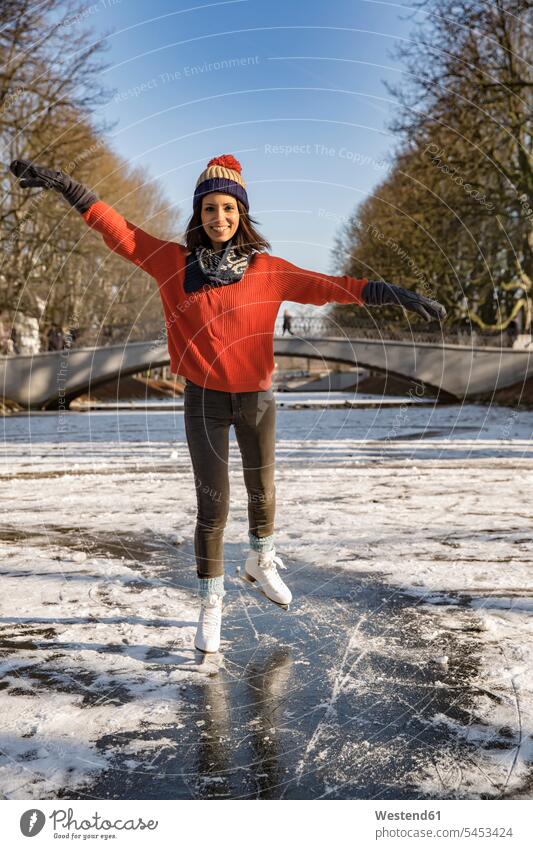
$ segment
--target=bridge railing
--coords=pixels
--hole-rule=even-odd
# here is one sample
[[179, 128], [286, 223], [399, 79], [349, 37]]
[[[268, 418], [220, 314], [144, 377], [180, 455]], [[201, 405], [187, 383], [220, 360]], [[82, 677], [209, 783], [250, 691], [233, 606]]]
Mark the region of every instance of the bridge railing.
[[[410, 325], [406, 327], [378, 320], [358, 319], [351, 323], [345, 321], [341, 323], [327, 316], [314, 316], [296, 315], [291, 320], [291, 331], [299, 337], [359, 338], [375, 340], [405, 341], [435, 344], [458, 344], [472, 346], [512, 347], [514, 337], [509, 333], [483, 333], [476, 330], [469, 330], [461, 328], [451, 329], [445, 328], [425, 330], [421, 325]], [[288, 331], [283, 334], [283, 317], [276, 320], [275, 335], [289, 337]]]
[[[375, 320], [364, 318], [354, 318], [353, 322], [344, 320], [340, 322], [327, 315], [321, 316], [303, 314], [294, 316], [291, 321], [291, 330], [298, 337], [361, 338], [363, 339], [418, 342], [434, 344], [458, 344], [472, 346], [481, 346], [512, 347], [514, 337], [509, 333], [483, 333], [473, 329], [453, 328], [433, 326], [426, 327], [420, 324], [401, 325], [384, 321], [377, 315]], [[161, 343], [165, 344], [166, 332], [163, 323], [159, 328], [154, 321], [148, 326], [124, 324], [103, 327], [97, 334], [93, 328], [82, 328], [80, 333], [65, 346], [76, 348], [96, 346], [100, 347], [161, 339]], [[275, 325], [275, 336], [283, 336], [283, 318], [279, 317]], [[47, 349], [43, 344], [42, 351]]]

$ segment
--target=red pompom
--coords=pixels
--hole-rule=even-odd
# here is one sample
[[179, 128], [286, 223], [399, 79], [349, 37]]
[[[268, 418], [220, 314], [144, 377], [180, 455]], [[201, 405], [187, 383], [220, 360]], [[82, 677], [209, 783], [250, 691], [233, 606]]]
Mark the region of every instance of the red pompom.
[[216, 157], [210, 160], [207, 167], [218, 165], [241, 173], [241, 164], [234, 156], [230, 154], [220, 156]]

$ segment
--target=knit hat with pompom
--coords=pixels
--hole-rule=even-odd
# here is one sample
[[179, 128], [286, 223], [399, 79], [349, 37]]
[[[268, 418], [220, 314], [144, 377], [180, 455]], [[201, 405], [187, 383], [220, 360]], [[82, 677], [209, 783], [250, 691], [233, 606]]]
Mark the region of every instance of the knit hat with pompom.
[[249, 205], [246, 189], [246, 185], [241, 175], [241, 164], [231, 153], [213, 158], [209, 161], [207, 167], [202, 173], [197, 181], [193, 199], [194, 209], [200, 203], [203, 196], [213, 192], [219, 192], [230, 195], [243, 203], [248, 211]]

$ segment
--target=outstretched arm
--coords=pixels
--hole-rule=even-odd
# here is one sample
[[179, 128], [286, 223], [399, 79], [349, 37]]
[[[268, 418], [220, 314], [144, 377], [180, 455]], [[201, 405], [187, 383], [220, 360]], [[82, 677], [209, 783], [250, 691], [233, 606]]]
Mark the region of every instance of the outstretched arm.
[[438, 301], [419, 295], [413, 291], [379, 281], [370, 281], [366, 278], [357, 279], [347, 275], [339, 276], [331, 276], [302, 269], [280, 258], [272, 257], [276, 276], [279, 281], [281, 300], [318, 305], [324, 305], [331, 302], [342, 303], [355, 303], [361, 306], [399, 305], [418, 314], [428, 321], [436, 318], [442, 321], [446, 316], [446, 310]]
[[10, 170], [19, 180], [22, 188], [38, 187], [57, 191], [78, 211], [89, 226], [101, 234], [106, 245], [125, 259], [133, 263], [155, 277], [163, 269], [165, 248], [171, 243], [154, 237], [132, 224], [106, 203], [100, 200], [94, 192], [61, 171], [47, 169], [36, 165], [26, 160], [14, 160], [10, 166]]
[[341, 276], [332, 276], [301, 268], [281, 258], [271, 256], [272, 270], [276, 280], [281, 301], [291, 301], [304, 304], [323, 305], [331, 302], [364, 304], [362, 292], [367, 282], [366, 278], [356, 279], [347, 275]]

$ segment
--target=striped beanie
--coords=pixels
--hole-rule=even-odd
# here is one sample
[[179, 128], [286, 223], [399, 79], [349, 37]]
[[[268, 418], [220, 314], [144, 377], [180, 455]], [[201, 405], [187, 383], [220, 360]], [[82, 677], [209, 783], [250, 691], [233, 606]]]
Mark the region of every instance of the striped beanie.
[[193, 209], [201, 202], [202, 197], [210, 193], [219, 192], [230, 195], [243, 203], [248, 211], [249, 205], [246, 189], [246, 185], [241, 175], [241, 166], [238, 160], [230, 154], [212, 158], [208, 163], [207, 167], [200, 176], [196, 184], [193, 200]]

